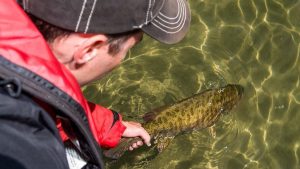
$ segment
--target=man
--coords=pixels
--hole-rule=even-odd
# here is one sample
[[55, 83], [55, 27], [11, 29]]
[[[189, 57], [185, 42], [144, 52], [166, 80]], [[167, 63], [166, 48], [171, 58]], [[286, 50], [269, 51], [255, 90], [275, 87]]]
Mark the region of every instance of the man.
[[[84, 98], [79, 87], [102, 77], [120, 63], [128, 51], [142, 39], [143, 32], [164, 43], [172, 44], [181, 40], [188, 30], [190, 19], [190, 12], [186, 0], [100, 0], [24, 0], [18, 2], [32, 19], [32, 21], [14, 1], [0, 1], [0, 139], [0, 168], [67, 168], [72, 166], [86, 168], [103, 168], [100, 146], [109, 148], [115, 146], [121, 137], [141, 137], [147, 145], [150, 145], [150, 136], [139, 123], [123, 121], [119, 113], [88, 102]], [[66, 157], [65, 148], [72, 147], [86, 163], [75, 162]], [[132, 145], [131, 149], [137, 148], [144, 143], [139, 142]], [[36, 28], [31, 22], [35, 22]]]

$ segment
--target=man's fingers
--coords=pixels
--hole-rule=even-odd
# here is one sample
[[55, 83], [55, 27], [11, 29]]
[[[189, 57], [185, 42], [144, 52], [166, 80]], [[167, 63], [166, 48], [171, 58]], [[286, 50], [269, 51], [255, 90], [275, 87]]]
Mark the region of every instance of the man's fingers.
[[[149, 133], [142, 127], [140, 123], [134, 122], [131, 121], [131, 122], [122, 121], [123, 125], [126, 126], [126, 129], [123, 134], [124, 137], [141, 137], [145, 144], [149, 146], [151, 146], [150, 139], [151, 139]], [[131, 147], [134, 148], [136, 147]]]
[[143, 142], [142, 141], [138, 141], [136, 144], [139, 146], [142, 146], [143, 144]]
[[132, 150], [137, 148], [143, 145], [143, 142], [142, 141], [138, 141], [138, 142], [132, 144], [129, 148], [130, 151], [132, 151]]
[[138, 145], [135, 143], [133, 143], [132, 146], [134, 148], [138, 148]]
[[144, 142], [147, 146], [151, 146], [150, 139], [151, 141], [151, 138], [149, 134], [147, 133], [145, 129], [142, 130], [145, 130], [140, 133], [140, 137], [142, 138]]

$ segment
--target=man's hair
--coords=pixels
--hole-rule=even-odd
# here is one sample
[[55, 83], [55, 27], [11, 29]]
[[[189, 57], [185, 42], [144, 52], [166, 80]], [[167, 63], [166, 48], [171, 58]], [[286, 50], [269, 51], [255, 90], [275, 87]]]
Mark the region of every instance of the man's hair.
[[[28, 14], [32, 21], [36, 26], [44, 38], [47, 42], [52, 43], [56, 38], [61, 37], [66, 37], [70, 35], [71, 33], [75, 33], [76, 32], [72, 31], [58, 27], [52, 24], [46, 22], [28, 13]], [[115, 34], [105, 34], [108, 38], [109, 49], [108, 53], [112, 55], [116, 55], [121, 49], [123, 43], [129, 38], [133, 35], [137, 33], [140, 30], [136, 30], [132, 31], [123, 33]]]

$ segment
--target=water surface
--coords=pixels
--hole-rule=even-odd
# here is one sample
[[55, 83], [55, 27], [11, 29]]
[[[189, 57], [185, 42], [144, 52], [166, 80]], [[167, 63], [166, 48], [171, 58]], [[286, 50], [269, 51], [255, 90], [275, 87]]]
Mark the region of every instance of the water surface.
[[177, 137], [165, 151], [157, 155], [150, 149], [144, 149], [131, 153], [127, 153], [125, 158], [113, 163], [107, 161], [107, 167], [111, 168], [184, 169], [299, 169], [300, 151], [300, 99], [299, 76], [300, 67], [299, 58], [300, 26], [300, 0], [192, 0], [190, 4], [192, 11], [192, 22], [191, 29], [187, 36], [181, 43], [174, 45], [163, 45], [145, 36], [142, 43], [131, 50], [123, 64], [103, 79], [84, 88], [84, 92], [89, 100], [111, 108], [122, 113], [125, 119], [138, 121], [142, 122], [140, 116], [154, 108], [173, 103], [208, 88], [218, 87], [230, 83], [238, 83], [245, 87], [245, 94], [240, 104], [228, 115], [223, 116], [215, 126], [216, 136], [212, 137], [208, 130], [197, 131]]

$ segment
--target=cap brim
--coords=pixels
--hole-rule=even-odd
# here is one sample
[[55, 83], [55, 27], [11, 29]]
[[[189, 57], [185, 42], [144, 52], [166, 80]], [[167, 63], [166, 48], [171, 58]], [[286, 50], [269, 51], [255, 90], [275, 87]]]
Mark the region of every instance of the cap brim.
[[161, 42], [168, 44], [173, 44], [178, 42], [184, 38], [189, 29], [191, 17], [191, 14], [189, 6], [186, 0], [165, 0], [164, 4], [160, 11], [148, 24], [143, 27], [142, 28], [143, 31], [150, 36], [155, 39], [156, 39]]

